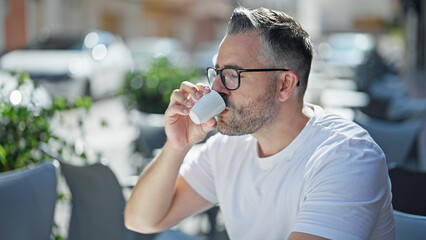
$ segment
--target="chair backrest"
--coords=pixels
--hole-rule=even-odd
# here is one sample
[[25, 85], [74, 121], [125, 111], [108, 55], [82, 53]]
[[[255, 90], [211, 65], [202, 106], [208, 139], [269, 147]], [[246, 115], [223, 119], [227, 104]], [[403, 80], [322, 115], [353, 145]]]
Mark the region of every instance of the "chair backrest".
[[388, 164], [394, 164], [401, 165], [407, 160], [409, 153], [413, 146], [423, 124], [421, 119], [414, 119], [401, 122], [394, 122], [381, 120], [373, 118], [359, 111], [357, 111], [354, 118], [354, 122], [355, 122], [368, 131], [371, 136], [382, 149], [386, 156]]
[[394, 210], [395, 232], [395, 240], [424, 240], [426, 237], [426, 216], [421, 216], [405, 213], [398, 211]]
[[125, 203], [121, 188], [113, 172], [106, 166], [99, 163], [86, 166], [75, 166], [61, 162], [61, 171], [64, 176], [72, 194], [72, 209], [68, 235], [68, 240], [101, 239], [125, 239], [125, 234], [124, 219], [123, 215]]
[[109, 240], [138, 239], [152, 239], [155, 235], [144, 235], [127, 230], [124, 225], [124, 215], [125, 201], [122, 189], [116, 177], [109, 167], [99, 163], [83, 166], [76, 166], [65, 163], [61, 160], [61, 171], [70, 189], [72, 196], [72, 203], [71, 218], [69, 226], [68, 240], [98, 240], [96, 239]]
[[389, 175], [392, 185], [392, 196], [393, 194], [392, 203], [394, 209], [400, 211], [407, 213], [426, 216], [426, 172], [419, 172], [406, 169], [398, 167], [394, 167], [389, 169]]
[[36, 164], [34, 167], [20, 169], [0, 174], [0, 239], [9, 240], [25, 240], [29, 239], [38, 240], [43, 240], [50, 239], [52, 231], [54, 216], [54, 211], [57, 198], [57, 190], [56, 192], [57, 183], [56, 164], [53, 162]]
[[154, 157], [154, 150], [162, 148], [167, 139], [165, 131], [164, 114], [153, 114], [140, 112], [136, 111], [131, 111], [131, 118], [134, 124], [140, 128], [140, 133], [138, 141], [137, 146], [142, 153], [144, 157], [150, 159]]

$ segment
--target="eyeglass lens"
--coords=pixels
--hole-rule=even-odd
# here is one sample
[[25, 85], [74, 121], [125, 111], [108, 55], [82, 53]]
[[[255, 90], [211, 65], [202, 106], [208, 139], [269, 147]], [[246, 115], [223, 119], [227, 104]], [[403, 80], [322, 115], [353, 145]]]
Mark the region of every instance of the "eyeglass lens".
[[217, 74], [215, 70], [216, 69], [210, 68], [208, 68], [207, 73], [207, 77], [210, 84], [211, 85], [213, 85], [213, 83], [217, 76]]
[[[235, 69], [229, 68], [225, 68], [221, 70], [220, 71], [221, 79], [226, 88], [230, 89], [234, 89], [238, 88], [238, 73]], [[212, 86], [217, 76], [216, 70], [212, 68], [209, 68], [207, 72], [207, 76], [210, 83]]]

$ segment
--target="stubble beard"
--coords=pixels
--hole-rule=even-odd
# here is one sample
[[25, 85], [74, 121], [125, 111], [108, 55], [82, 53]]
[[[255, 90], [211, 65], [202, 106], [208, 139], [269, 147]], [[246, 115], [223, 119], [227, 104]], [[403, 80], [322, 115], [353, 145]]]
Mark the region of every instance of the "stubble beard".
[[278, 108], [275, 99], [275, 87], [276, 83], [272, 82], [267, 90], [257, 98], [252, 100], [247, 101], [239, 106], [237, 106], [232, 102], [225, 99], [227, 107], [229, 108], [232, 115], [228, 120], [223, 116], [219, 116], [218, 131], [225, 135], [242, 135], [255, 133], [265, 126], [271, 123], [276, 117]]

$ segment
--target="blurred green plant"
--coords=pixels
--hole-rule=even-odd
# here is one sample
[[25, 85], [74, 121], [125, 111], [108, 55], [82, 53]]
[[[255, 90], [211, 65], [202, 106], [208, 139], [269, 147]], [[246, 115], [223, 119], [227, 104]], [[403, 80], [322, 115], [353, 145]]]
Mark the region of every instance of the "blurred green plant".
[[[3, 73], [0, 76], [0, 172], [8, 171], [20, 168], [42, 161], [53, 158], [42, 149], [46, 147], [61, 155], [65, 152], [87, 161], [87, 155], [83, 152], [76, 152], [74, 145], [54, 134], [50, 126], [52, 117], [59, 112], [72, 109], [84, 109], [87, 111], [91, 108], [92, 100], [90, 97], [80, 97], [73, 101], [62, 98], [56, 98], [52, 101], [48, 95], [43, 93], [40, 88], [35, 87], [28, 74], [11, 72], [10, 74]], [[82, 128], [82, 124], [79, 124], [79, 128]]]
[[136, 71], [127, 73], [124, 85], [120, 90], [119, 94], [125, 96], [126, 105], [130, 109], [136, 109], [143, 112], [150, 113], [158, 113], [163, 114], [167, 108], [170, 100], [170, 97], [174, 89], [178, 89], [183, 81], [190, 81], [200, 76], [200, 71], [193, 69], [184, 69], [172, 65], [166, 57], [162, 57], [158, 58], [154, 58], [152, 64], [144, 71]]

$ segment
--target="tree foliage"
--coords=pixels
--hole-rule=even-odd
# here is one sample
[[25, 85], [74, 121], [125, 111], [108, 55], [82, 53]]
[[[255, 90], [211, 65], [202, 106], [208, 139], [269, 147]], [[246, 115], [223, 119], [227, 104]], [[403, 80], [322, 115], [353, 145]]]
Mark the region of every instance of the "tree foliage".
[[178, 89], [183, 81], [190, 81], [200, 76], [199, 70], [180, 68], [172, 65], [168, 59], [164, 57], [155, 58], [149, 68], [144, 71], [136, 71], [127, 73], [125, 81], [120, 93], [126, 97], [127, 105], [130, 109], [136, 109], [143, 112], [152, 113], [164, 113], [169, 103], [170, 97], [174, 89]]
[[53, 100], [44, 97], [42, 89], [35, 86], [27, 73], [13, 73], [7, 74], [1, 73], [0, 78], [0, 172], [8, 171], [20, 168], [42, 161], [53, 158], [44, 151], [46, 147], [55, 150], [59, 155], [66, 151], [83, 159], [87, 159], [84, 153], [76, 153], [72, 143], [68, 143], [60, 137], [54, 134], [50, 125], [52, 117], [58, 112], [78, 108], [82, 108], [89, 110], [93, 100], [89, 97], [80, 97], [72, 101], [64, 98], [56, 98]]

